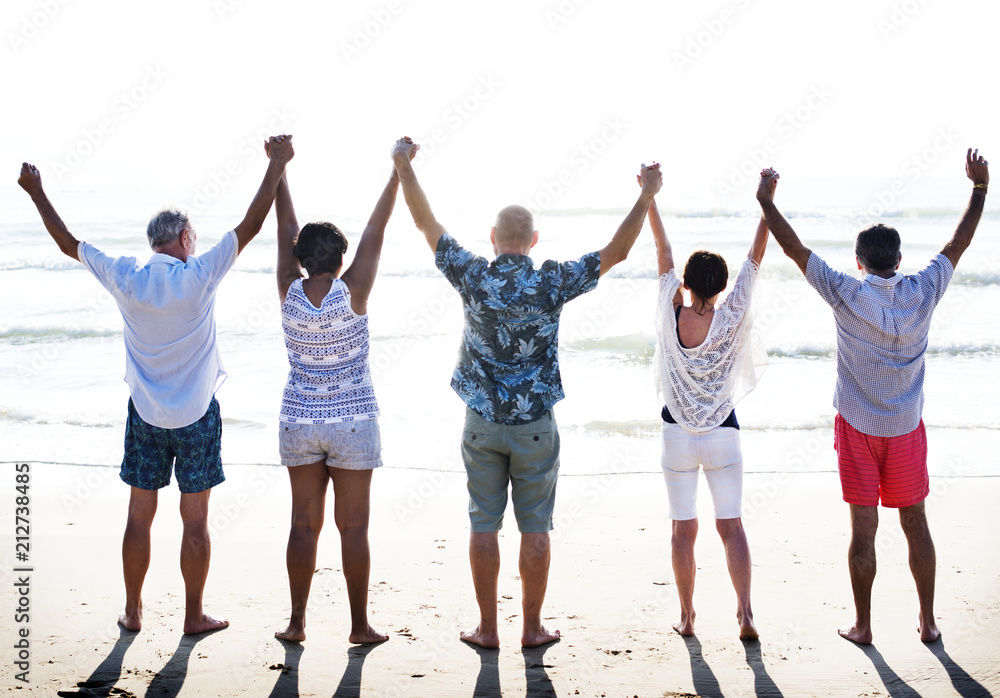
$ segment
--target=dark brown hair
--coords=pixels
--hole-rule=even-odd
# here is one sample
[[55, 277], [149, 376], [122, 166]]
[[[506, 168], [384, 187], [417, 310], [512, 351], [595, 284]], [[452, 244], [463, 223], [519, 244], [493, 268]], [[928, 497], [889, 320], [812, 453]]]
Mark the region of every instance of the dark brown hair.
[[702, 250], [691, 254], [685, 266], [683, 279], [685, 286], [703, 300], [707, 300], [724, 290], [728, 282], [728, 268], [724, 258], [715, 253]]
[[313, 222], [306, 225], [302, 228], [295, 240], [292, 252], [310, 276], [326, 273], [336, 273], [341, 267], [343, 263], [343, 256], [348, 248], [348, 242], [345, 236], [334, 224], [327, 222]]

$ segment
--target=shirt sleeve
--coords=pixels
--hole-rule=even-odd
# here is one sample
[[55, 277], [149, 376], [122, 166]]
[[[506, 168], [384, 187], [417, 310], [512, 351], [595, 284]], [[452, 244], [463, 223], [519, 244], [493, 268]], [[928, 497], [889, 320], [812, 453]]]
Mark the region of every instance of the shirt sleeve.
[[743, 264], [731, 289], [724, 302], [725, 306], [735, 315], [741, 315], [746, 310], [750, 303], [754, 286], [759, 274], [759, 268], [753, 259], [747, 258]]
[[563, 304], [596, 288], [600, 275], [600, 252], [596, 251], [585, 255], [577, 260], [568, 261], [558, 264], [558, 273], [562, 300]]
[[935, 305], [940, 301], [946, 291], [954, 272], [954, 268], [948, 258], [942, 254], [938, 254], [924, 269], [915, 274], [919, 281], [922, 288], [934, 298]]
[[233, 229], [225, 234], [221, 240], [206, 253], [197, 257], [200, 272], [203, 282], [210, 287], [216, 286], [234, 265], [238, 254], [238, 237]]
[[108, 292], [113, 292], [116, 288], [113, 279], [112, 269], [116, 259], [108, 256], [91, 244], [81, 241], [78, 247], [78, 257], [84, 266], [99, 282]]
[[676, 269], [672, 269], [659, 277], [659, 292], [658, 297], [657, 318], [667, 311], [674, 312], [673, 300], [682, 283], [681, 279], [677, 274]]
[[484, 265], [488, 264], [484, 258], [479, 257], [461, 246], [454, 238], [447, 234], [443, 234], [439, 239], [435, 254], [435, 265], [455, 288], [461, 290], [462, 279], [474, 264]]
[[856, 290], [860, 285], [860, 281], [854, 277], [832, 269], [827, 263], [812, 252], [807, 262], [805, 277], [807, 281], [819, 294], [823, 300], [833, 307], [837, 307], [845, 296]]

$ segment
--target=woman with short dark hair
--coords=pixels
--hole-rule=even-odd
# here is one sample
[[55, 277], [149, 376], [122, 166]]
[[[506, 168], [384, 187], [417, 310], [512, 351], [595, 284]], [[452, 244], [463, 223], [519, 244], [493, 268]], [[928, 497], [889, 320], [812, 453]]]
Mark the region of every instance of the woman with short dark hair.
[[[657, 250], [659, 281], [657, 315], [656, 380], [664, 405], [661, 411], [663, 440], [662, 468], [667, 485], [672, 532], [672, 561], [681, 607], [681, 619], [672, 626], [682, 635], [694, 635], [693, 593], [695, 573], [694, 544], [699, 524], [695, 507], [699, 468], [703, 469], [713, 498], [717, 530], [723, 540], [729, 571], [738, 599], [737, 617], [742, 640], [757, 638], [750, 601], [750, 555], [741, 519], [743, 467], [738, 422], [732, 405], [755, 386], [767, 354], [754, 355], [751, 346], [751, 304], [760, 264], [766, 248], [769, 231], [762, 217], [748, 255], [726, 299], [717, 302], [729, 279], [725, 260], [715, 252], [697, 251], [688, 258], [682, 280], [676, 273], [671, 249], [655, 201], [647, 210]], [[683, 289], [690, 293], [690, 304], [684, 305]]]
[[305, 637], [305, 612], [316, 561], [318, 539], [324, 520], [327, 486], [332, 482], [335, 499], [334, 519], [341, 536], [342, 559], [351, 613], [350, 643], [374, 644], [389, 639], [368, 624], [367, 607], [370, 561], [368, 530], [372, 470], [382, 465], [378, 412], [369, 367], [369, 335], [367, 303], [376, 275], [386, 225], [394, 207], [399, 181], [394, 169], [363, 232], [353, 262], [341, 273], [349, 241], [332, 222], [309, 223], [299, 230], [286, 177], [281, 179], [275, 200], [278, 218], [277, 276], [283, 328], [290, 366], [279, 418], [279, 450], [282, 464], [288, 468], [292, 492], [292, 519], [286, 555], [292, 610], [287, 630], [274, 633], [277, 638], [300, 643]]

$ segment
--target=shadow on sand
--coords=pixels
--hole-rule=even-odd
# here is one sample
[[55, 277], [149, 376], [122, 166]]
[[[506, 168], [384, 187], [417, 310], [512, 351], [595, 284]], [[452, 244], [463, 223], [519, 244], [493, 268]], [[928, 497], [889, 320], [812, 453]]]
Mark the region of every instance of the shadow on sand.
[[299, 694], [298, 684], [299, 664], [304, 648], [300, 643], [289, 642], [278, 639], [285, 651], [285, 658], [276, 683], [269, 695], [269, 698], [297, 698]]
[[755, 693], [758, 698], [783, 698], [783, 694], [771, 678], [767, 672], [762, 659], [761, 644], [759, 640], [747, 641], [743, 641], [747, 665], [752, 669], [754, 676], [754, 685]]
[[920, 698], [920, 694], [906, 683], [892, 668], [888, 666], [883, 657], [873, 645], [857, 645], [872, 663], [891, 698]]
[[379, 644], [351, 646], [347, 651], [348, 664], [334, 694], [334, 698], [359, 698], [361, 694], [361, 682], [363, 665], [367, 657]]
[[708, 664], [704, 659], [700, 642], [694, 635], [682, 637], [689, 653], [693, 684], [697, 695], [706, 698], [722, 698], [723, 694], [717, 679]]
[[993, 694], [971, 676], [960, 666], [952, 660], [945, 650], [943, 639], [939, 637], [937, 641], [926, 645], [929, 650], [940, 662], [946, 671], [955, 690], [964, 698], [979, 698]]
[[57, 692], [58, 696], [66, 697], [77, 696], [109, 696], [112, 688], [120, 678], [125, 653], [131, 645], [138, 633], [126, 630], [119, 625], [120, 635], [110, 653], [92, 673], [88, 679], [76, 684], [78, 690], [61, 690]]
[[557, 694], [546, 671], [547, 667], [551, 669], [553, 665], [544, 664], [544, 653], [557, 643], [549, 643], [540, 647], [534, 648], [522, 648], [522, 655], [525, 667], [526, 689], [526, 698], [539, 698], [558, 695]]
[[489, 649], [468, 643], [464, 643], [475, 651], [479, 657], [481, 664], [473, 694], [473, 698], [502, 698], [498, 665], [499, 649]]
[[191, 652], [198, 642], [225, 629], [224, 628], [196, 635], [183, 634], [177, 648], [165, 666], [157, 672], [146, 691], [145, 695], [151, 698], [171, 698], [178, 695], [186, 679]]

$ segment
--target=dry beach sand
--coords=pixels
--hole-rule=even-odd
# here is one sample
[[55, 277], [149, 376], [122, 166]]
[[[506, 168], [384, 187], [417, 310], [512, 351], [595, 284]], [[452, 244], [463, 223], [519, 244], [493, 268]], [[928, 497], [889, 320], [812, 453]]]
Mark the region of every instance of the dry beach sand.
[[[228, 480], [212, 494], [213, 555], [205, 610], [231, 620], [231, 628], [200, 638], [182, 636], [183, 588], [178, 566], [179, 528], [176, 488], [163, 491], [153, 534], [153, 558], [144, 594], [145, 626], [139, 634], [121, 632], [114, 622], [124, 601], [119, 550], [128, 494], [113, 468], [32, 463], [31, 684], [14, 680], [11, 552], [3, 551], [6, 609], [1, 617], [3, 695], [224, 696], [754, 696], [977, 696], [1000, 692], [1000, 548], [995, 541], [1000, 483], [996, 478], [933, 478], [928, 510], [938, 550], [937, 614], [944, 638], [931, 646], [920, 643], [915, 630], [916, 596], [896, 515], [883, 509], [875, 592], [874, 645], [862, 649], [838, 637], [835, 628], [853, 619], [846, 560], [848, 517], [834, 473], [756, 474], [746, 476], [746, 522], [754, 564], [754, 611], [762, 641], [744, 644], [737, 639], [735, 600], [705, 500], [698, 548], [697, 637], [685, 639], [670, 630], [678, 609], [670, 568], [664, 485], [651, 460], [640, 470], [619, 467], [614, 475], [574, 476], [566, 465], [575, 453], [565, 454], [557, 506], [558, 526], [545, 617], [565, 638], [542, 649], [519, 649], [520, 596], [513, 525], [501, 534], [503, 561], [500, 584], [501, 650], [481, 651], [458, 641], [458, 630], [474, 624], [474, 600], [468, 563], [463, 474], [384, 468], [376, 473], [373, 490], [372, 624], [390, 634], [390, 642], [370, 648], [347, 644], [348, 608], [339, 562], [339, 541], [330, 516], [321, 543], [304, 645], [285, 645], [271, 637], [288, 618], [284, 554], [290, 498], [283, 468], [227, 465]], [[14, 466], [7, 464], [0, 493], [0, 519], [13, 522]]]

